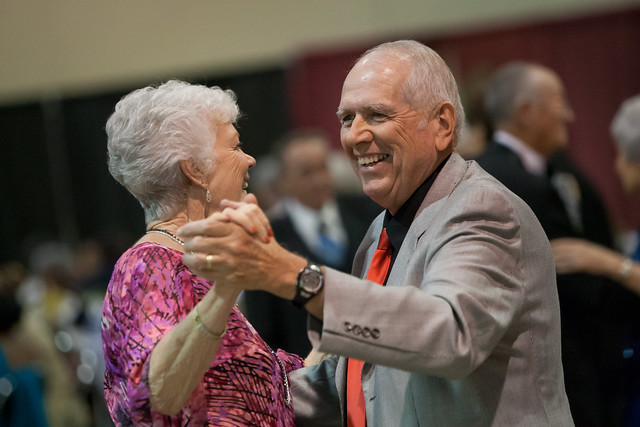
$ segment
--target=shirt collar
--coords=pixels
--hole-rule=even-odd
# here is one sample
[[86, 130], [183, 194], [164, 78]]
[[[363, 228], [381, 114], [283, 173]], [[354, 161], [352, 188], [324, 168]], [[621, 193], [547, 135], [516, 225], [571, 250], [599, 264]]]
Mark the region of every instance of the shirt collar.
[[325, 202], [320, 210], [313, 209], [303, 204], [296, 199], [288, 196], [283, 199], [283, 204], [285, 209], [288, 213], [294, 227], [304, 242], [310, 247], [314, 245], [317, 239], [320, 223], [323, 222], [327, 228], [327, 232], [332, 239], [343, 244], [347, 244], [347, 238], [336, 201], [332, 199]]
[[499, 130], [494, 133], [493, 138], [495, 142], [508, 148], [518, 156], [524, 167], [528, 172], [534, 175], [541, 176], [546, 175], [547, 166], [547, 162], [545, 158], [521, 140], [506, 131]]
[[387, 229], [387, 234], [393, 247], [393, 258], [401, 246], [416, 215], [429, 190], [445, 163], [449, 160], [450, 156], [443, 160], [434, 171], [414, 192], [393, 217], [388, 210], [385, 212], [384, 225]]

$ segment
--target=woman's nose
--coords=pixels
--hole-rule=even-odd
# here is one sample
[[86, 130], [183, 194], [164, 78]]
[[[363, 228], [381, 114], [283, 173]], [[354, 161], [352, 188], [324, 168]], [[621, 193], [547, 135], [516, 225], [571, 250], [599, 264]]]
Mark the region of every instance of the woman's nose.
[[255, 158], [250, 155], [246, 154], [248, 160], [249, 168], [251, 168], [255, 166], [256, 165], [256, 161]]

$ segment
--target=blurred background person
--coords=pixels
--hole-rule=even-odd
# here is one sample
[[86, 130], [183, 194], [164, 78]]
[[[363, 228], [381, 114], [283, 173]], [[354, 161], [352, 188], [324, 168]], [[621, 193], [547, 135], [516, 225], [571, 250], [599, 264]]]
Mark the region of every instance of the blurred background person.
[[[336, 173], [330, 169], [331, 151], [327, 137], [322, 131], [311, 129], [298, 129], [285, 134], [274, 145], [274, 158], [278, 160], [279, 172], [276, 183], [281, 195], [277, 208], [271, 210], [270, 221], [275, 237], [283, 247], [315, 262], [324, 264], [345, 272], [350, 272], [353, 257], [371, 221], [383, 209], [360, 192], [336, 191], [341, 182], [335, 182]], [[290, 302], [263, 291], [248, 291], [243, 293], [247, 317], [268, 344], [306, 357], [311, 349], [306, 330], [306, 312], [293, 306]], [[349, 164], [349, 176], [354, 176]]]
[[[104, 402], [103, 382], [104, 378], [104, 367], [101, 334], [101, 314], [104, 295], [115, 261], [131, 245], [132, 239], [116, 231], [106, 236], [93, 236], [72, 245], [43, 236], [33, 235], [26, 246], [29, 263], [26, 278], [17, 285], [16, 294], [24, 309], [24, 318], [34, 331], [40, 331], [41, 339], [55, 352], [63, 365], [63, 370], [54, 362], [48, 365], [54, 372], [54, 381], [48, 381], [48, 396], [52, 396], [48, 408], [50, 418], [58, 420], [56, 425], [92, 425], [98, 427], [113, 425]], [[69, 413], [72, 419], [82, 420], [72, 424]]]
[[[134, 195], [144, 209], [147, 231], [117, 262], [104, 301], [102, 321], [106, 368], [104, 388], [107, 406], [115, 425], [293, 425], [294, 417], [287, 376], [289, 371], [302, 365], [300, 357], [271, 349], [258, 335], [235, 305], [239, 292], [223, 287], [223, 277], [215, 284], [194, 275], [182, 262], [183, 243], [176, 235], [176, 230], [191, 220], [203, 219], [218, 212], [221, 199], [238, 200], [245, 199], [250, 169], [255, 163], [254, 158], [244, 153], [234, 124], [240, 113], [233, 92], [173, 80], [159, 86], [139, 89], [121, 99], [107, 123], [109, 170], [115, 179]], [[264, 229], [255, 231], [258, 237], [268, 240], [267, 219], [263, 217]]]
[[492, 71], [483, 66], [476, 68], [461, 84], [461, 96], [465, 111], [465, 126], [461, 136], [460, 140], [456, 146], [456, 152], [462, 156], [465, 160], [475, 159], [486, 150], [490, 138], [493, 132], [490, 124], [487, 119], [484, 104], [484, 93], [488, 78], [491, 76]]
[[[604, 276], [620, 284], [640, 296], [640, 229], [632, 233], [636, 237], [633, 249], [626, 254], [584, 239], [570, 238], [559, 238], [551, 241], [558, 274], [585, 273]], [[611, 333], [620, 336], [620, 342], [613, 344], [622, 350], [618, 352], [622, 364], [618, 378], [623, 384], [623, 407], [625, 425], [634, 426], [640, 425], [640, 297], [627, 294], [617, 302], [615, 311], [623, 315], [611, 329]], [[636, 95], [622, 103], [611, 124], [611, 134], [617, 148], [616, 169], [623, 187], [627, 193], [640, 198], [640, 95]]]
[[61, 352], [55, 345], [55, 328], [42, 317], [42, 313], [29, 306], [24, 306], [17, 297], [16, 292], [27, 279], [29, 274], [28, 270], [18, 262], [10, 262], [0, 266], [0, 318], [2, 322], [0, 333], [0, 350], [3, 359], [5, 372], [0, 375], [12, 381], [3, 383], [2, 391], [7, 391], [6, 386], [12, 383], [8, 395], [0, 396], [0, 401], [5, 400], [0, 409], [2, 416], [0, 425], [23, 426], [81, 427], [94, 425], [91, 421], [88, 403], [79, 386], [75, 372], [71, 369], [75, 366], [69, 354]]
[[248, 191], [255, 195], [261, 208], [269, 217], [279, 214], [282, 208], [280, 201], [282, 197], [282, 192], [278, 183], [279, 168], [280, 166], [279, 161], [270, 153], [260, 157], [252, 169], [251, 174], [252, 179], [249, 184]]
[[29, 337], [20, 325], [22, 312], [22, 308], [15, 297], [15, 278], [19, 284], [24, 270], [20, 264], [14, 263], [0, 266], [0, 425], [10, 427], [20, 427], [24, 426], [45, 427], [49, 425], [45, 412], [44, 397], [44, 383], [43, 366], [38, 365], [37, 352], [38, 348], [31, 343]]
[[[554, 71], [538, 64], [517, 61], [505, 64], [496, 71], [486, 84], [484, 101], [487, 117], [494, 132], [487, 150], [476, 159], [480, 165], [528, 203], [538, 218], [549, 240], [560, 237], [580, 237], [610, 248], [613, 241], [605, 208], [595, 188], [563, 152], [569, 141], [568, 125], [574, 120], [574, 113], [567, 100], [563, 83]], [[601, 323], [603, 317], [605, 280], [598, 276], [583, 274], [558, 274], [557, 281], [562, 319], [562, 347], [566, 389], [575, 423], [579, 426], [601, 426], [610, 425], [611, 408], [608, 390], [611, 386], [604, 355], [606, 351]]]

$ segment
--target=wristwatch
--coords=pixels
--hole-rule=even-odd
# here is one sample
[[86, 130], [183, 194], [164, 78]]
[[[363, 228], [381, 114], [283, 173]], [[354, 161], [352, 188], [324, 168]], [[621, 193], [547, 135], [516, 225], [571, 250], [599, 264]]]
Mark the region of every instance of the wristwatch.
[[301, 308], [312, 298], [320, 292], [324, 284], [323, 273], [320, 266], [309, 261], [307, 265], [299, 272], [296, 287], [296, 294], [292, 301], [294, 306]]

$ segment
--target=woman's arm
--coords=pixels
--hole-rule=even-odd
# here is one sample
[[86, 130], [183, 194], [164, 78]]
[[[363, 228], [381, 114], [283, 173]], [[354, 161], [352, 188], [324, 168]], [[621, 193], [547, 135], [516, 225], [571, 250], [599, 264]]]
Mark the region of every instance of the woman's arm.
[[552, 239], [551, 244], [558, 274], [577, 273], [587, 273], [604, 276], [620, 283], [632, 291], [640, 295], [640, 264], [608, 248], [580, 239], [568, 238]]
[[313, 349], [312, 349], [308, 355], [304, 360], [305, 367], [306, 366], [310, 366], [318, 364], [324, 359], [332, 356], [333, 355], [317, 351]]
[[[167, 415], [176, 414], [185, 404], [209, 367], [216, 354], [222, 336], [226, 330], [228, 318], [240, 291], [222, 286], [220, 279], [217, 283], [187, 316], [159, 341], [150, 356], [149, 369], [150, 400], [153, 409]], [[223, 212], [217, 212], [209, 217], [207, 221], [235, 222], [256, 238], [268, 242], [272, 232], [267, 218], [259, 208], [253, 195], [247, 195], [244, 203], [227, 201]]]
[[189, 314], [158, 342], [150, 355], [149, 376], [150, 398], [152, 409], [169, 416], [178, 413], [189, 398], [211, 364], [226, 328], [228, 318], [238, 296], [238, 292], [215, 284], [206, 295]]

